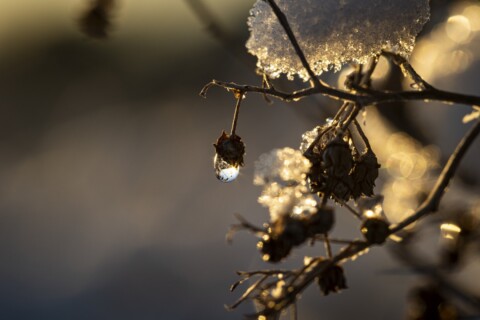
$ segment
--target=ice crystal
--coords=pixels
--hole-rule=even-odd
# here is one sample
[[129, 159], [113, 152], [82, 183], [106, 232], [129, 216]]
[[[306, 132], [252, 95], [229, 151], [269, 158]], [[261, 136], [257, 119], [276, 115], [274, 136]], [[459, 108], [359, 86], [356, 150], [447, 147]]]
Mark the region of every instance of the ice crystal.
[[[350, 62], [365, 64], [369, 58], [383, 50], [393, 51], [407, 58], [413, 49], [415, 38], [429, 18], [429, 0], [276, 0], [277, 4], [286, 16], [291, 28], [307, 58], [315, 74], [319, 75], [324, 71], [331, 69], [339, 70], [343, 64]], [[258, 57], [257, 65], [271, 77], [276, 78], [285, 73], [290, 80], [296, 74], [307, 82], [308, 76], [279, 22], [267, 2], [262, 0], [257, 0], [252, 9], [248, 21], [250, 37], [246, 45], [250, 53]]]
[[274, 181], [280, 180], [284, 182], [291, 183], [293, 182], [300, 183], [305, 180], [306, 173], [308, 172], [311, 165], [308, 159], [304, 157], [300, 151], [289, 148], [284, 148], [282, 149], [276, 149], [267, 154], [263, 154], [255, 164], [254, 184], [261, 185]]
[[318, 126], [313, 129], [302, 134], [302, 141], [299, 148], [302, 153], [303, 153], [308, 149], [318, 136], [321, 129], [322, 128]]
[[310, 168], [310, 162], [304, 157], [300, 151], [289, 148], [276, 149], [267, 154], [262, 155], [255, 164], [255, 172], [254, 183], [258, 185], [263, 185], [263, 190], [258, 202], [269, 209], [271, 220], [274, 221], [280, 216], [292, 214], [298, 215], [305, 214], [311, 214], [316, 212], [316, 202], [306, 185], [306, 174]]

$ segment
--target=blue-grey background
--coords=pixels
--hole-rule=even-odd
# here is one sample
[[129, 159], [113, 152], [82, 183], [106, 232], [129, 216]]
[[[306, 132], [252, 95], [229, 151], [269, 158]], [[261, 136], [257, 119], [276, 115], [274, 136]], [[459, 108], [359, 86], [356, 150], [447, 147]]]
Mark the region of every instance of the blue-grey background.
[[[249, 95], [242, 108], [238, 131], [247, 145], [246, 166], [235, 183], [225, 184], [215, 180], [212, 167], [213, 143], [223, 129], [229, 129], [234, 103], [231, 95], [220, 89], [212, 89], [206, 101], [198, 96], [201, 87], [213, 78], [244, 83], [260, 84], [254, 71], [232, 55], [207, 32], [204, 25], [183, 1], [120, 0], [114, 11], [113, 28], [109, 40], [95, 41], [79, 32], [77, 20], [88, 1], [76, 0], [0, 0], [0, 319], [240, 319], [242, 313], [254, 311], [248, 303], [237, 312], [226, 312], [223, 304], [233, 302], [241, 293], [228, 293], [229, 285], [237, 279], [234, 271], [266, 267], [260, 260], [253, 235], [239, 234], [231, 246], [223, 238], [236, 212], [259, 224], [268, 219], [268, 213], [255, 202], [260, 189], [252, 185], [253, 161], [262, 153], [277, 147], [298, 145], [302, 133], [325, 120], [320, 102], [312, 98], [291, 106], [277, 101], [272, 105], [266, 104], [261, 96]], [[317, 288], [307, 290], [299, 305], [300, 319], [403, 319], [408, 289], [418, 280], [413, 274], [385, 272], [400, 266], [384, 248], [376, 249], [345, 266], [349, 290], [323, 298]], [[230, 35], [241, 44], [248, 38], [246, 19], [253, 1], [205, 0]], [[454, 133], [445, 150], [447, 155], [464, 130], [463, 125], [449, 123], [453, 110], [442, 105], [426, 117], [429, 122], [421, 126], [433, 133], [439, 127]], [[440, 82], [443, 88], [479, 95], [478, 86], [469, 84], [479, 76], [477, 61], [467, 73], [470, 78], [444, 77]], [[357, 221], [341, 211], [337, 218], [337, 235], [353, 238], [359, 236]], [[286, 264], [292, 266], [302, 264], [302, 254], [299, 250]], [[447, 1], [437, 1], [438, 15], [445, 17]], [[306, 250], [311, 254], [323, 253], [322, 246]], [[438, 136], [426, 134], [434, 143]], [[245, 54], [248, 64], [256, 62]]]

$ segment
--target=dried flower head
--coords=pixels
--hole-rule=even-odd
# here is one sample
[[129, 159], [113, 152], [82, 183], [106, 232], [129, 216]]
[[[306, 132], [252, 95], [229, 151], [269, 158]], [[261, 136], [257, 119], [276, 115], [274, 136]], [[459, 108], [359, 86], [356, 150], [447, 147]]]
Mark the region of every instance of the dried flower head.
[[378, 217], [374, 217], [369, 219], [365, 220], [361, 227], [361, 231], [367, 241], [372, 244], [383, 244], [389, 235], [389, 224], [383, 219]]
[[376, 155], [370, 149], [361, 155], [356, 159], [354, 167], [352, 173], [353, 185], [352, 194], [355, 199], [363, 195], [368, 196], [372, 196], [374, 193], [375, 182], [378, 177], [380, 165], [378, 163]]
[[[344, 289], [347, 289], [346, 280], [342, 266], [337, 265], [333, 265], [326, 268], [317, 279], [317, 282], [323, 294], [327, 295], [331, 292], [336, 293]], [[328, 263], [328, 259], [322, 262], [324, 263]]]
[[241, 139], [238, 135], [229, 135], [224, 130], [214, 145], [216, 152], [214, 159], [214, 166], [217, 178], [224, 182], [229, 182], [234, 180], [238, 175], [239, 171], [239, 167], [244, 165], [244, 161], [243, 159], [245, 152], [245, 146]]

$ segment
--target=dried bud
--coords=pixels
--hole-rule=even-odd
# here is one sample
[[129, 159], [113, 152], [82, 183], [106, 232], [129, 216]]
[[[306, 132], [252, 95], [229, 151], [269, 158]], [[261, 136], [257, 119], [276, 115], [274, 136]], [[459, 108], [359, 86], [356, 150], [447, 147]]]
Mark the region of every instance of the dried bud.
[[305, 218], [305, 222], [307, 229], [307, 234], [309, 238], [315, 235], [328, 233], [332, 228], [335, 222], [334, 209], [331, 207], [322, 206], [324, 207], [318, 207], [316, 213], [312, 214], [306, 220]]
[[[346, 280], [344, 274], [343, 268], [337, 265], [333, 265], [326, 268], [317, 279], [318, 284], [320, 288], [324, 295], [328, 295], [331, 291], [332, 292], [336, 293], [343, 289], [347, 289]], [[324, 263], [328, 263], [327, 259]]]
[[240, 137], [236, 135], [229, 136], [224, 130], [214, 145], [216, 152], [214, 160], [214, 166], [217, 178], [224, 182], [232, 182], [238, 175], [239, 171], [239, 167], [244, 165], [243, 158], [245, 151], [245, 146]]
[[231, 136], [224, 131], [223, 131], [221, 135], [217, 141], [214, 145], [216, 152], [216, 154], [228, 163], [232, 165], [236, 165], [243, 166], [243, 157], [245, 153], [245, 146], [240, 137], [235, 134]]
[[367, 241], [372, 244], [380, 244], [384, 243], [386, 239], [389, 235], [389, 224], [384, 219], [375, 217], [367, 219], [361, 226], [361, 231]]
[[306, 239], [306, 229], [303, 222], [299, 219], [286, 215], [284, 215], [275, 220], [268, 229], [268, 234], [263, 236], [261, 241], [257, 245], [261, 252], [263, 260], [270, 262], [277, 262], [286, 257], [289, 253], [293, 246], [301, 245]]
[[257, 246], [260, 250], [262, 254], [262, 260], [269, 262], [274, 262], [272, 263], [278, 262], [287, 256], [290, 252], [293, 246], [291, 242], [286, 241], [282, 238], [273, 238], [268, 235], [263, 236], [261, 241], [257, 243]]
[[353, 167], [353, 160], [352, 153], [347, 142], [346, 142], [338, 136], [326, 146], [322, 156], [323, 160], [323, 165], [325, 170], [329, 177], [333, 177], [341, 180], [341, 179], [348, 176]]
[[355, 199], [363, 195], [367, 196], [371, 196], [374, 194], [373, 190], [375, 186], [375, 181], [377, 178], [379, 173], [378, 170], [380, 166], [377, 161], [376, 155], [370, 150], [361, 155], [357, 160], [353, 169], [352, 173], [353, 183], [353, 187], [352, 194]]
[[302, 244], [306, 239], [306, 229], [302, 221], [288, 215], [281, 216], [272, 223], [270, 227], [271, 232], [271, 237], [276, 238], [281, 238], [295, 246]]

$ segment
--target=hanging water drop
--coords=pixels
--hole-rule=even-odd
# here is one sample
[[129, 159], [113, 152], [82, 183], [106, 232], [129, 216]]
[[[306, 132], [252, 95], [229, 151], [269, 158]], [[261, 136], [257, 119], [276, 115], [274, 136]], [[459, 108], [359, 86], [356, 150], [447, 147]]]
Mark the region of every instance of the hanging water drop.
[[236, 179], [238, 176], [240, 168], [243, 164], [243, 157], [245, 153], [245, 146], [240, 137], [236, 135], [228, 135], [227, 133], [223, 132], [214, 145], [216, 151], [214, 159], [214, 167], [217, 179], [223, 182], [230, 182]]
[[239, 174], [240, 167], [237, 164], [237, 166], [230, 164], [227, 162], [217, 154], [216, 154], [214, 158], [214, 166], [217, 179], [221, 181], [226, 183], [231, 182], [237, 178]]

